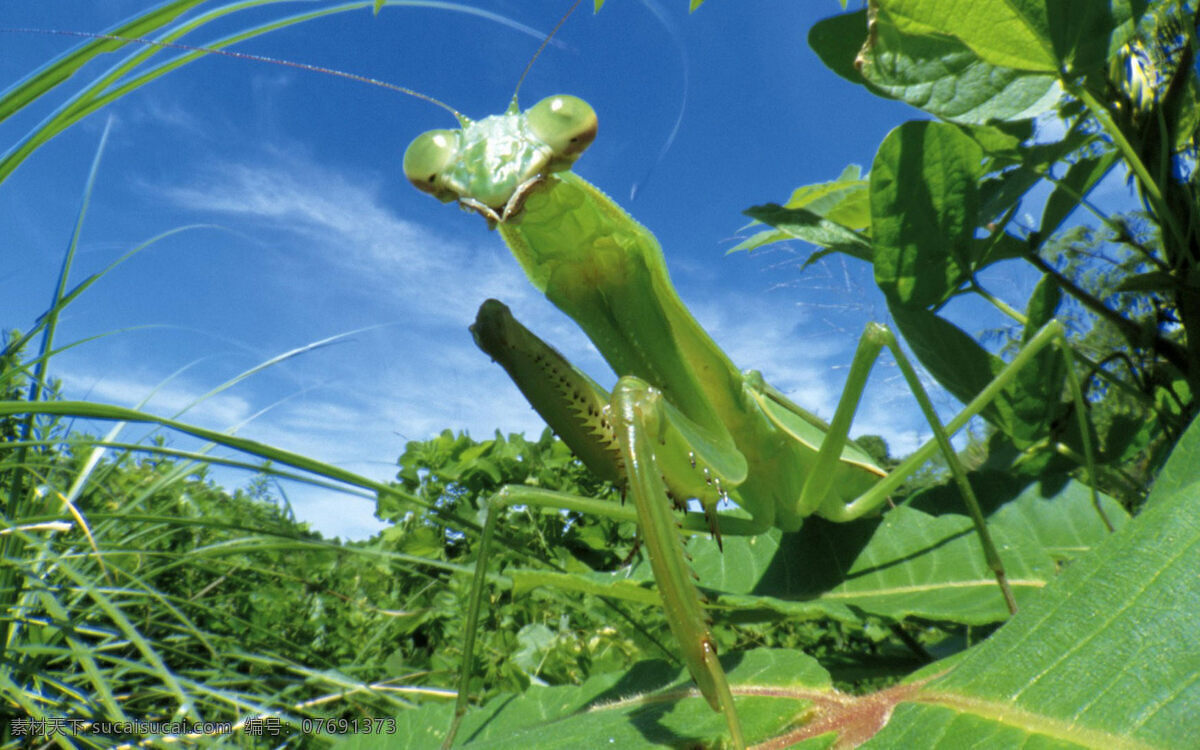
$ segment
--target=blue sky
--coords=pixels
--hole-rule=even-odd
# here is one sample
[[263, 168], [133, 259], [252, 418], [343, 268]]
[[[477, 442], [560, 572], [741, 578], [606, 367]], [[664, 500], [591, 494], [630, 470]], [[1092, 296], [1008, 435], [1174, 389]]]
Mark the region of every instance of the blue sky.
[[[501, 241], [481, 220], [417, 192], [404, 180], [399, 161], [409, 141], [424, 130], [454, 126], [448, 114], [421, 101], [374, 87], [276, 66], [219, 58], [196, 62], [112, 105], [41, 149], [0, 187], [5, 260], [0, 269], [0, 324], [27, 329], [46, 306], [105, 120], [113, 120], [73, 279], [81, 279], [153, 235], [185, 225], [209, 225], [172, 236], [120, 267], [68, 309], [57, 337], [62, 343], [108, 333], [54, 360], [66, 396], [133, 406], [159, 387], [146, 409], [169, 416], [238, 373], [292, 348], [355, 330], [346, 340], [262, 372], [185, 412], [184, 419], [218, 430], [241, 424], [239, 434], [312, 456], [379, 479], [390, 479], [405, 443], [451, 427], [485, 439], [496, 430], [538, 433], [541, 423], [498, 367], [474, 347], [467, 329], [481, 300], [497, 296], [529, 326], [606, 385], [615, 379], [581, 333], [529, 285]], [[710, 2], [689, 16], [684, 0], [657, 0], [665, 25], [637, 0], [610, 0], [598, 16], [581, 7], [534, 66], [521, 92], [525, 106], [556, 92], [585, 97], [600, 114], [600, 136], [575, 170], [614, 197], [658, 236], [682, 298], [739, 366], [755, 368], [798, 401], [828, 418], [864, 322], [887, 315], [866, 268], [836, 259], [799, 273], [806, 247], [724, 255], [743, 236], [746, 206], [785, 199], [795, 186], [835, 178], [850, 162], [867, 166], [887, 131], [920, 113], [873, 96], [826, 71], [805, 43], [812, 22], [841, 11], [838, 2]], [[477, 118], [503, 109], [538, 39], [498, 24], [451, 12], [388, 7], [378, 18], [363, 9], [256, 39], [238, 49], [369, 75], [428, 93]], [[100, 31], [149, 5], [118, 0], [29, 2], [0, 6], [0, 26]], [[853, 432], [885, 434], [898, 454], [912, 449], [927, 433], [891, 364], [878, 369]], [[305, 487], [287, 486], [296, 513], [330, 536], [362, 537], [379, 528], [368, 500]], [[57, 36], [4, 34], [0, 78], [7, 85], [77, 41]], [[567, 2], [477, 2], [543, 33], [553, 27]], [[7, 148], [49, 112], [50, 103], [0, 124], [0, 144]], [[656, 164], [686, 96], [676, 142]], [[312, 7], [297, 3], [266, 10], [278, 16]], [[220, 471], [221, 482], [238, 487], [248, 476]], [[200, 45], [218, 35], [207, 31], [189, 40]], [[132, 427], [123, 437], [140, 438], [147, 429]], [[182, 436], [168, 435], [172, 445], [191, 446]], [[240, 27], [269, 15], [245, 15]]]

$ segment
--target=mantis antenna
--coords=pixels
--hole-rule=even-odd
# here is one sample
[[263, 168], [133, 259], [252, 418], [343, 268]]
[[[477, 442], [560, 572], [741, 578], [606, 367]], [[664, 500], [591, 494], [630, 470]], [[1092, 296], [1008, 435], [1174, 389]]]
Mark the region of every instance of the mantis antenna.
[[33, 28], [0, 28], [0, 32], [11, 33], [33, 33], [137, 43], [161, 48], [220, 55], [232, 58], [280, 65], [316, 73], [320, 73], [377, 86], [411, 96], [431, 103], [449, 112], [461, 121], [465, 118], [458, 111], [436, 98], [409, 88], [370, 77], [331, 68], [261, 55], [145, 38], [133, 37], [69, 30]]
[[[219, 55], [229, 58], [280, 65], [310, 72], [324, 74], [387, 89], [428, 102], [452, 114], [462, 126], [471, 121], [454, 108], [430, 95], [379, 79], [333, 68], [256, 54], [163, 40], [84, 31], [27, 27], [0, 27], [0, 33], [28, 33], [133, 43], [159, 48]], [[649, 178], [656, 164], [662, 160], [676, 138], [684, 115], [688, 86], [689, 63], [677, 31], [668, 22], [661, 9], [651, 0], [642, 0], [643, 4], [667, 31], [679, 49], [684, 70], [683, 99], [673, 127], [655, 160], [642, 177], [631, 186], [630, 198], [634, 199], [639, 189]], [[574, 0], [549, 33], [542, 35], [540, 44], [525, 66], [514, 88], [512, 102], [516, 102], [520, 89], [536, 62], [547, 47], [554, 42], [556, 35], [581, 4], [582, 0]], [[534, 33], [530, 29], [507, 18], [490, 13], [482, 13], [475, 9], [462, 9], [473, 14], [480, 15], [526, 33]]]
[[[647, 183], [655, 168], [662, 160], [676, 139], [685, 115], [689, 81], [690, 62], [684, 45], [677, 30], [657, 3], [652, 0], [641, 0], [643, 5], [667, 32], [679, 52], [683, 70], [683, 91], [680, 106], [671, 130], [652, 164], [646, 170], [642, 177], [632, 184], [630, 190], [630, 199], [634, 201], [640, 188]], [[526, 65], [514, 89], [513, 101], [516, 101], [521, 87], [536, 61], [561, 28], [577, 9], [583, 0], [575, 0], [543, 41]]]
[[519, 91], [524, 81], [530, 72], [534, 64], [538, 59], [544, 50], [565, 23], [579, 6], [582, 0], [575, 0], [553, 28], [549, 34], [545, 36], [537, 49], [526, 65], [519, 78], [513, 92], [513, 101], [516, 101]]
[[[431, 96], [409, 88], [371, 77], [327, 67], [249, 53], [147, 38], [70, 30], [35, 28], [5, 27], [0, 29], [0, 33], [31, 33], [136, 43], [159, 48], [219, 55], [231, 58], [279, 65], [316, 73], [325, 74], [398, 92], [433, 104], [451, 113], [463, 125], [469, 120], [454, 108]], [[537, 60], [564, 24], [581, 4], [582, 0], [575, 0], [549, 33], [541, 36], [541, 43], [526, 65], [515, 87], [513, 97], [515, 101], [520, 88]], [[483, 12], [484, 16], [521, 30], [532, 31], [506, 18]]]
[[[683, 70], [683, 91], [680, 106], [671, 130], [652, 164], [648, 167], [643, 175], [630, 186], [630, 200], [635, 200], [638, 192], [649, 180], [656, 166], [660, 163], [675, 141], [685, 116], [687, 95], [689, 88], [689, 78], [690, 64], [685, 47], [678, 31], [670, 22], [660, 6], [653, 0], [640, 0], [646, 8], [663, 27], [671, 38], [679, 52]], [[513, 102], [516, 102], [521, 87], [536, 61], [564, 24], [581, 4], [582, 0], [576, 0], [544, 39], [525, 67], [514, 89]]]

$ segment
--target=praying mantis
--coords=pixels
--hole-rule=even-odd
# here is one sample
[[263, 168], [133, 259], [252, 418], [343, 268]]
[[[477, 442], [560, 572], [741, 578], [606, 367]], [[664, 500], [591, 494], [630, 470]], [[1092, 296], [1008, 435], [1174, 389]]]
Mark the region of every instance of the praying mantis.
[[[505, 113], [473, 121], [459, 114], [459, 130], [434, 130], [416, 137], [404, 155], [404, 172], [416, 188], [482, 216], [502, 237], [533, 285], [580, 326], [620, 378], [609, 393], [517, 321], [500, 301], [485, 300], [471, 329], [478, 346], [505, 369], [533, 407], [594, 473], [619, 485], [636, 508], [640, 540], [646, 550], [668, 622], [689, 672], [711, 707], [724, 715], [732, 745], [743, 748], [745, 741], [728, 682], [719, 661], [700, 595], [689, 571], [673, 511], [692, 498], [703, 506], [705, 523], [719, 542], [722, 525], [717, 506], [725, 500], [738, 504], [753, 520], [737, 519], [735, 533], [756, 534], [773, 526], [793, 531], [813, 514], [840, 523], [875, 513], [899, 484], [938, 451], [945, 458], [976, 526], [985, 555], [1010, 611], [1016, 611], [1002, 563], [949, 437], [977, 413], [1042, 349], [1055, 346], [1063, 356], [1081, 430], [1087, 435], [1081, 392], [1061, 324], [1051, 321], [965, 410], [943, 427], [907, 357], [888, 328], [872, 323], [862, 336], [831, 424], [827, 425], [768, 385], [758, 372], [740, 372], [685, 308], [670, 281], [662, 250], [653, 235], [602, 192], [569, 170], [598, 133], [598, 115], [578, 97], [556, 94], [521, 112], [515, 97]], [[935, 436], [889, 475], [847, 437], [873, 363], [885, 348], [891, 352]], [[573, 507], [568, 500], [534, 488], [512, 487], [502, 490], [489, 507], [468, 610], [456, 712], [443, 747], [451, 746], [468, 701], [467, 687], [485, 579], [487, 551], [498, 509], [512, 503]]]

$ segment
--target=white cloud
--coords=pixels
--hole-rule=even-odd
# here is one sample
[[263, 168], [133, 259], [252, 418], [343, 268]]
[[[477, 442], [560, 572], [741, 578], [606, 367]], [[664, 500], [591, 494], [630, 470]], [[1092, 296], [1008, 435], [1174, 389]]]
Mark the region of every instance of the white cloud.
[[[487, 249], [444, 237], [422, 225], [397, 216], [381, 199], [379, 186], [374, 178], [354, 179], [292, 153], [286, 159], [275, 153], [256, 166], [226, 162], [210, 165], [198, 181], [190, 185], [156, 188], [157, 192], [190, 211], [243, 218], [266, 223], [303, 241], [295, 249], [321, 258], [322, 264], [332, 264], [347, 275], [340, 283], [359, 293], [387, 299], [403, 314], [421, 318], [424, 325], [436, 321], [447, 323], [473, 318], [476, 305], [487, 296], [501, 296], [511, 303], [536, 295], [509, 254], [496, 252], [499, 242]], [[338, 282], [322, 276], [315, 282], [324, 285]]]
[[339, 536], [344, 540], [365, 539], [381, 531], [389, 525], [374, 518], [375, 502], [371, 499], [333, 492], [322, 488], [304, 485], [291, 485], [286, 489], [287, 497], [298, 520], [308, 522], [312, 528], [319, 531], [326, 537]]

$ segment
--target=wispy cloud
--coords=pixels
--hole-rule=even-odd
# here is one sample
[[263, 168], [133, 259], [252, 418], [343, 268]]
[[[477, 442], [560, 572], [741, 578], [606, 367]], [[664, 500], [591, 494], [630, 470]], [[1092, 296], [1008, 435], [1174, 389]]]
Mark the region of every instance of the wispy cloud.
[[[218, 163], [209, 166], [196, 183], [157, 189], [164, 197], [193, 212], [239, 217], [267, 223], [303, 242], [295, 245], [296, 251], [318, 256], [347, 274], [341, 282], [358, 290], [384, 295], [403, 313], [416, 313], [427, 324], [435, 320], [460, 322], [473, 316], [474, 308], [487, 294], [511, 300], [530, 297], [531, 289], [510, 257], [440, 235], [427, 227], [396, 215], [381, 197], [378, 181], [369, 177], [355, 179], [302, 157], [272, 153], [259, 164]], [[320, 278], [323, 285], [335, 280]]]

